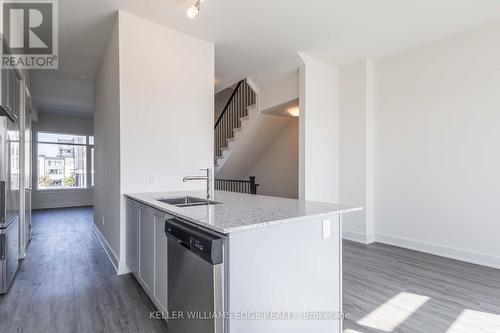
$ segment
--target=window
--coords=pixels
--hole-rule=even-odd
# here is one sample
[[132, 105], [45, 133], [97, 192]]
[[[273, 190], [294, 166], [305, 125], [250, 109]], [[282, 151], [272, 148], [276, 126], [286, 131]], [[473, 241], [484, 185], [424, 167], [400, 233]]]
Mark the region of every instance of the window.
[[91, 153], [91, 186], [94, 187], [94, 172], [95, 174], [94, 167], [94, 148], [92, 145], [90, 149]]
[[[37, 189], [42, 190], [77, 189], [84, 189], [93, 186], [94, 181], [89, 169], [93, 170], [93, 137], [88, 136], [41, 132], [37, 132], [37, 153], [38, 157], [37, 182]], [[90, 162], [92, 167], [90, 169], [87, 163]], [[89, 177], [91, 180], [90, 185], [88, 181]], [[88, 144], [92, 141], [92, 145]]]
[[94, 136], [89, 136], [88, 139], [89, 139], [90, 157], [90, 186], [93, 187], [94, 187]]

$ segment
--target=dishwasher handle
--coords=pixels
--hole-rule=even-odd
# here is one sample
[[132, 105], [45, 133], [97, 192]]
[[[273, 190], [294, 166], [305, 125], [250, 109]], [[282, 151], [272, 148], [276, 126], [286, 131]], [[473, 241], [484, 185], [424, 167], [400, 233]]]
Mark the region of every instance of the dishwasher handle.
[[183, 241], [179, 239], [176, 239], [174, 240], [178, 242], [177, 243], [188, 250], [190, 250], [190, 245], [184, 241]]
[[165, 234], [168, 239], [176, 242], [199, 257], [213, 265], [223, 264], [223, 238], [219, 237], [207, 232], [188, 225], [186, 223], [174, 218], [165, 220]]

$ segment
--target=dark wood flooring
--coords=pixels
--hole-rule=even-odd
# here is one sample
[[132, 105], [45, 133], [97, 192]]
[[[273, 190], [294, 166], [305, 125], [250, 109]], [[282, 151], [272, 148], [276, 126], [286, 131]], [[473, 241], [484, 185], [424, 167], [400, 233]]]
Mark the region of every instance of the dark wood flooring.
[[[148, 314], [155, 309], [134, 278], [128, 275], [118, 277], [106, 254], [90, 228], [93, 219], [91, 207], [52, 210], [33, 212], [34, 238], [29, 248], [28, 257], [24, 260], [8, 294], [0, 296], [0, 332], [38, 332], [166, 332], [164, 321], [151, 319]], [[385, 332], [420, 333], [500, 333], [500, 270], [492, 269], [394, 247], [378, 244], [367, 246], [345, 241], [344, 250], [344, 312], [350, 315], [351, 319], [345, 321], [345, 332], [381, 333]]]
[[93, 218], [92, 208], [72, 208], [69, 209], [33, 211], [33, 239], [29, 246], [27, 258], [23, 261], [8, 294], [0, 296], [0, 332], [44, 333], [61, 332], [67, 333], [72, 332], [166, 332], [166, 326], [163, 321], [150, 319], [149, 313], [156, 310], [131, 274], [118, 277], [106, 254], [91, 229]]

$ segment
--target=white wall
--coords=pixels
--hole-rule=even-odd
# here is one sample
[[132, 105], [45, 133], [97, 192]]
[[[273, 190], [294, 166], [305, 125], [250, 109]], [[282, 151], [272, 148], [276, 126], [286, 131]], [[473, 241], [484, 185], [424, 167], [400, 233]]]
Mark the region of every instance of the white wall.
[[95, 193], [94, 224], [105, 238], [113, 255], [114, 265], [118, 266], [120, 251], [120, 214], [121, 194], [120, 185], [120, 139], [121, 135], [120, 120], [120, 88], [119, 57], [119, 19], [118, 15], [106, 45], [94, 83], [94, 121], [95, 143]]
[[257, 181], [260, 185], [258, 188], [258, 194], [263, 195], [291, 198], [298, 198], [298, 181], [299, 137], [299, 123], [298, 118], [290, 118], [289, 122], [278, 136], [269, 146], [267, 150], [254, 165], [246, 177], [255, 176]]
[[339, 77], [337, 69], [300, 52], [303, 63], [299, 71], [300, 118], [299, 153], [299, 197], [306, 200], [338, 203], [339, 199]]
[[376, 222], [377, 240], [466, 260], [500, 267], [500, 203], [500, 175], [499, 132], [500, 116], [500, 24], [496, 23], [458, 35], [428, 46], [381, 61], [377, 64], [376, 145]]
[[89, 206], [94, 204], [94, 198], [93, 189], [52, 190], [39, 191], [36, 189], [37, 181], [37, 145], [36, 141], [37, 137], [37, 131], [46, 131], [50, 132], [63, 133], [87, 135], [93, 135], [93, 120], [89, 118], [73, 117], [47, 113], [43, 113], [39, 115], [38, 122], [33, 122], [33, 168], [32, 172], [33, 180], [32, 205], [32, 209], [41, 209], [67, 207], [82, 206]]
[[[214, 45], [120, 11], [121, 132], [122, 172], [122, 193], [171, 189], [202, 189], [206, 186], [200, 182], [182, 183], [183, 176], [200, 173], [199, 168], [207, 168], [213, 166], [213, 146], [214, 64]], [[146, 61], [144, 54], [162, 55], [158, 61]], [[159, 176], [156, 184], [149, 183], [152, 174]]]
[[264, 111], [272, 108], [289, 102], [295, 100], [299, 98], [299, 75], [298, 71], [275, 82], [259, 88], [260, 92], [260, 107], [262, 111]]
[[362, 211], [346, 215], [343, 220], [344, 224], [343, 232], [345, 238], [366, 243], [372, 243], [375, 237], [374, 222], [374, 104], [374, 62], [367, 60], [341, 69], [340, 74], [340, 197], [340, 203], [365, 207]]
[[[109, 149], [119, 149], [119, 165], [101, 165], [108, 168], [112, 166], [120, 175], [119, 187], [113, 189], [113, 199], [120, 198], [120, 217], [105, 222], [113, 226], [101, 229], [119, 259], [119, 271], [123, 271], [125, 260], [125, 206], [124, 193], [198, 189], [204, 189], [206, 185], [202, 182], [183, 183], [182, 180], [185, 175], [201, 174], [200, 168], [207, 168], [213, 166], [214, 84], [214, 45], [194, 38], [165, 27], [120, 11], [119, 16], [119, 112], [115, 109], [118, 104], [115, 97], [110, 101], [113, 111], [106, 111], [106, 103], [110, 98], [103, 93], [95, 99], [102, 99], [101, 112], [113, 112], [119, 114], [109, 121], [116, 125], [119, 118], [119, 130], [115, 129], [112, 135], [120, 139], [119, 146], [110, 144]], [[111, 57], [104, 56], [98, 78], [101, 86], [109, 87], [117, 96], [116, 87], [117, 68], [114, 62], [112, 66], [106, 61], [116, 57], [115, 51]], [[95, 223], [99, 224], [104, 213], [96, 212]], [[108, 129], [96, 127], [96, 137]], [[151, 182], [151, 175], [156, 175], [156, 183]], [[119, 210], [113, 205], [113, 214], [117, 214]], [[110, 41], [111, 47], [117, 41]]]

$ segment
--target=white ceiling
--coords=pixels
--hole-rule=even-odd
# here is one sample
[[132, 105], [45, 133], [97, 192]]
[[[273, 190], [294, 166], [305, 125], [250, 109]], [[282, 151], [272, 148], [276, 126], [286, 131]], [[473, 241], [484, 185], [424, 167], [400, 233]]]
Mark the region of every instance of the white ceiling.
[[242, 78], [257, 73], [276, 73], [296, 70], [296, 51], [302, 51], [332, 64], [340, 66], [369, 57], [376, 59], [420, 46], [487, 22], [500, 19], [500, 1], [496, 0], [262, 0], [205, 0], [198, 16], [193, 20], [186, 18], [186, 10], [195, 0], [59, 0], [60, 32], [60, 68], [56, 71], [37, 71], [33, 73], [33, 98], [41, 110], [65, 110], [76, 113], [92, 113], [92, 84], [113, 20], [113, 14], [118, 9], [137, 15], [216, 44], [216, 90], [220, 90]]

